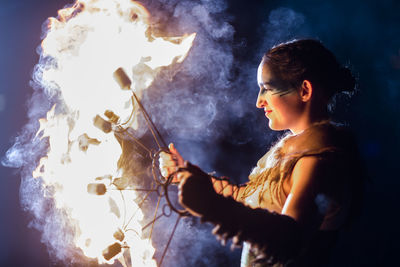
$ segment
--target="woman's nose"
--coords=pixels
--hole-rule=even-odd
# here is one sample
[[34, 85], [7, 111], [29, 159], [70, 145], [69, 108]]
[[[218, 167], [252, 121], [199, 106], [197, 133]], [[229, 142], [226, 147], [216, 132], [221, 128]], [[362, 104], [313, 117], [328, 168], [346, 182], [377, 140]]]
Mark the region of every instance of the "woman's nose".
[[266, 105], [266, 100], [264, 98], [260, 93], [257, 98], [256, 105], [257, 108], [264, 108]]

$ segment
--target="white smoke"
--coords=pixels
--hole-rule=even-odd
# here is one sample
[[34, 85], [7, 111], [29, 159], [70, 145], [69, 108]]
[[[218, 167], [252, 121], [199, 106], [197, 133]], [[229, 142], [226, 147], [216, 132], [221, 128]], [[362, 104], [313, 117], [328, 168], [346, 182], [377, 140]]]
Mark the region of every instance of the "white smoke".
[[268, 22], [264, 24], [262, 28], [264, 34], [261, 36], [265, 36], [263, 42], [263, 46], [264, 52], [265, 51], [275, 45], [292, 39], [299, 38], [305, 38], [309, 35], [307, 27], [305, 27], [306, 20], [304, 15], [292, 9], [284, 7], [280, 7], [271, 11], [268, 17]]

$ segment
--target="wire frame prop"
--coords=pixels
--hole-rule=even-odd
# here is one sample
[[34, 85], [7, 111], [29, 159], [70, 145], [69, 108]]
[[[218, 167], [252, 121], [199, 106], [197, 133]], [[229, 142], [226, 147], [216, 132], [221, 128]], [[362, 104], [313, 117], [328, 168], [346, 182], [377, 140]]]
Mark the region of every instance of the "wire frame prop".
[[[102, 177], [96, 178], [96, 182], [87, 185], [88, 194], [103, 195], [110, 191], [119, 190], [124, 207], [123, 215], [123, 223], [114, 236], [116, 242], [103, 250], [103, 256], [107, 261], [122, 253], [125, 258], [124, 249], [130, 248], [124, 242], [125, 235], [129, 232], [139, 235], [134, 229], [129, 228], [129, 224], [135, 216], [137, 211], [142, 208], [145, 203], [152, 195], [156, 197], [156, 203], [153, 214], [149, 222], [144, 224], [142, 231], [149, 231], [149, 239], [151, 239], [157, 222], [162, 218], [170, 218], [172, 214], [176, 214], [177, 218], [173, 226], [160, 258], [158, 261], [158, 266], [162, 266], [163, 261], [170, 245], [178, 225], [182, 217], [191, 215], [187, 211], [178, 205], [174, 199], [171, 198], [171, 190], [172, 180], [175, 173], [170, 174], [168, 177], [163, 177], [158, 166], [160, 152], [170, 153], [165, 141], [156, 127], [148, 113], [131, 87], [132, 82], [121, 67], [114, 72], [114, 78], [120, 86], [122, 90], [129, 90], [132, 94], [131, 98], [132, 106], [137, 105], [145, 121], [147, 127], [151, 134], [153, 142], [155, 143], [156, 149], [150, 147], [144, 142], [132, 134], [129, 130], [129, 123], [135, 115], [135, 111], [132, 107], [132, 113], [126, 121], [121, 121], [119, 116], [109, 109], [102, 116], [98, 115], [94, 118], [93, 124], [105, 133], [113, 132], [118, 140], [126, 140], [131, 143], [136, 147], [135, 153], [139, 153], [148, 160], [149, 165], [147, 170], [145, 171], [152, 180], [147, 182], [148, 185], [141, 187], [132, 187], [127, 185], [123, 178], [119, 177]], [[137, 210], [127, 218], [126, 206], [130, 204], [124, 199], [124, 191], [133, 190], [141, 195], [137, 201]], [[84, 140], [83, 143], [90, 143], [90, 140]]]

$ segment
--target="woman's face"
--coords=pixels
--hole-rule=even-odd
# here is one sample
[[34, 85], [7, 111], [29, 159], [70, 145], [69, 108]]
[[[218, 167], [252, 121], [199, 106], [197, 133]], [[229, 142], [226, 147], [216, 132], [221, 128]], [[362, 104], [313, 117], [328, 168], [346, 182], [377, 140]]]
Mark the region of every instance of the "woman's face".
[[268, 66], [262, 61], [258, 69], [257, 78], [260, 89], [257, 100], [256, 107], [264, 109], [265, 115], [269, 120], [269, 127], [273, 130], [283, 130], [295, 128], [304, 109], [303, 103], [297, 90], [285, 85], [285, 83], [276, 79]]

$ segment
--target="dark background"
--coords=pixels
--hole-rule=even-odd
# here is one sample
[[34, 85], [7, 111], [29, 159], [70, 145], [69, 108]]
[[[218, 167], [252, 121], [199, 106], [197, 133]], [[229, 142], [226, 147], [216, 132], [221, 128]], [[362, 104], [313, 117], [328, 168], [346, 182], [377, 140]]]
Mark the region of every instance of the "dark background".
[[[297, 36], [315, 37], [323, 41], [338, 57], [341, 62], [350, 62], [358, 77], [360, 92], [352, 100], [349, 105], [335, 113], [338, 118], [345, 118], [351, 125], [357, 136], [362, 156], [370, 179], [366, 188], [365, 210], [355, 229], [345, 237], [337, 261], [340, 266], [347, 261], [347, 266], [391, 266], [396, 265], [399, 246], [398, 242], [400, 221], [397, 217], [399, 198], [398, 156], [400, 129], [400, 1], [296, 1], [228, 1], [228, 12], [231, 16], [230, 21], [235, 30], [234, 43], [234, 54], [235, 58], [257, 66], [260, 50], [265, 43], [262, 30], [268, 21], [268, 15], [270, 11], [280, 7], [290, 8], [304, 16], [306, 22], [297, 31]], [[33, 67], [38, 62], [38, 56], [35, 51], [40, 42], [42, 24], [48, 16], [56, 16], [56, 11], [70, 2], [50, 0], [36, 1], [12, 1], [2, 0], [0, 6], [0, 120], [2, 124], [0, 156], [3, 156], [15, 137], [27, 121], [25, 104], [32, 92], [29, 83]], [[40, 233], [29, 227], [30, 215], [22, 211], [19, 204], [19, 175], [15, 169], [1, 167], [0, 202], [0, 266], [53, 266], [45, 247], [40, 241]], [[214, 144], [214, 148], [220, 151], [220, 160], [212, 165], [217, 172], [232, 176], [238, 180], [234, 166], [239, 164], [248, 171], [262, 153], [256, 140], [245, 143], [229, 142], [244, 133], [239, 131], [241, 122], [230, 122], [231, 133], [221, 138]], [[251, 157], [235, 157], [242, 151], [254, 151]], [[255, 111], [256, 115], [265, 120], [260, 112]], [[229, 161], [235, 164], [225, 164]]]

